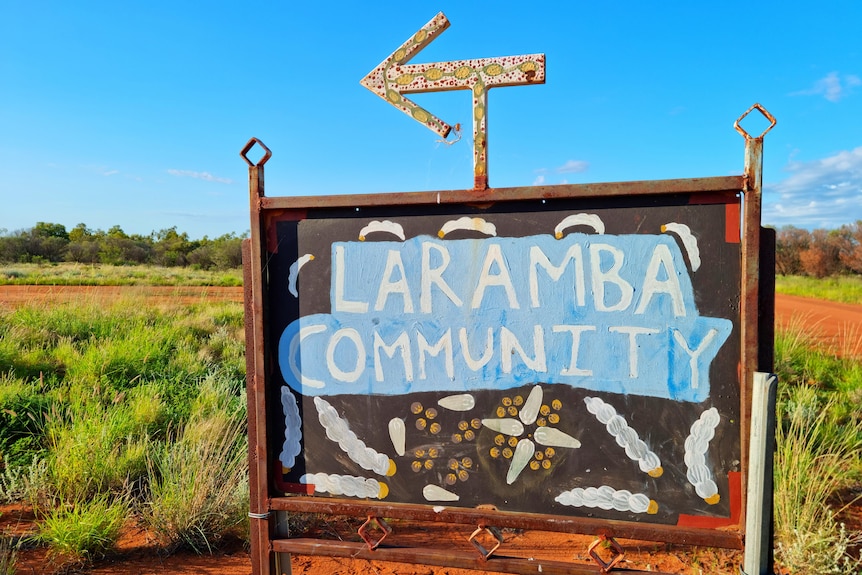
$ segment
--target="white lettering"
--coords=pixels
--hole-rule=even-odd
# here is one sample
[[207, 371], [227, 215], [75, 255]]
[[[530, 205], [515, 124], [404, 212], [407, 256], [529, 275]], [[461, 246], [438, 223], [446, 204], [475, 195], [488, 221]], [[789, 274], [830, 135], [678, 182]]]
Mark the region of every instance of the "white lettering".
[[582, 325], [575, 326], [573, 325], [554, 325], [552, 329], [554, 333], [562, 333], [567, 332], [571, 334], [572, 338], [572, 342], [570, 360], [569, 366], [565, 368], [561, 371], [561, 375], [574, 376], [593, 376], [592, 370], [578, 368], [577, 363], [581, 334], [586, 331], [596, 331], [596, 326]]
[[[518, 309], [520, 308], [506, 263], [499, 244], [491, 244], [488, 249], [482, 268], [481, 274], [475, 290], [471, 304], [471, 309], [477, 309], [481, 306], [485, 291], [487, 287], [493, 286], [504, 287], [508, 298], [508, 304], [510, 309]], [[491, 268], [496, 264], [498, 273], [491, 275]]]
[[[619, 249], [610, 245], [596, 243], [589, 246], [592, 277], [592, 284], [594, 299], [594, 306], [597, 311], [618, 311], [626, 309], [630, 305], [634, 291], [633, 287], [619, 275], [624, 262], [624, 253]], [[605, 303], [605, 286], [608, 282], [617, 286], [621, 292], [619, 301], [615, 304], [610, 306]], [[613, 263], [608, 271], [601, 271], [601, 252], [609, 253], [613, 258]]]
[[362, 313], [366, 313], [368, 309], [368, 303], [364, 302], [346, 300], [344, 295], [345, 287], [344, 283], [345, 273], [344, 246], [335, 246], [335, 252], [334, 275], [333, 281], [334, 285], [334, 306], [336, 312]]
[[[456, 307], [462, 306], [462, 302], [442, 277], [443, 273], [449, 265], [451, 257], [447, 249], [443, 246], [429, 242], [422, 242], [420, 308], [423, 313], [432, 313], [432, 302], [431, 289], [432, 285], [436, 285]], [[431, 268], [431, 252], [432, 248], [440, 254], [442, 261], [440, 267]]]
[[[646, 272], [643, 284], [643, 293], [634, 314], [643, 314], [653, 295], [657, 293], [664, 293], [671, 297], [673, 312], [676, 317], [686, 316], [686, 310], [678, 277], [669, 248], [664, 243], [656, 246]], [[659, 267], [664, 267], [665, 280], [658, 280]]]
[[569, 261], [573, 261], [575, 302], [579, 306], [585, 306], [585, 285], [582, 249], [580, 244], [572, 244], [568, 249], [559, 266], [554, 266], [539, 246], [531, 246], [530, 251], [529, 284], [531, 307], [539, 307], [538, 266], [542, 266], [553, 281], [558, 281], [562, 276]]
[[[401, 256], [401, 252], [394, 250], [388, 250], [386, 265], [378, 290], [377, 298], [374, 309], [377, 311], [383, 310], [390, 294], [401, 294], [403, 298], [403, 313], [412, 313], [414, 310], [413, 303], [406, 276], [404, 265]], [[399, 279], [392, 281], [392, 275], [397, 268]]]
[[[338, 380], [350, 383], [357, 381], [361, 375], [364, 368], [364, 363], [366, 352], [359, 333], [357, 330], [350, 328], [342, 328], [335, 332], [329, 342], [326, 351], [326, 358], [327, 366], [331, 375]], [[336, 349], [341, 340], [345, 338], [353, 342], [356, 358], [356, 362], [352, 370], [348, 371], [341, 370], [336, 363]]]
[[435, 345], [431, 346], [421, 332], [417, 332], [417, 345], [419, 356], [419, 375], [420, 379], [426, 379], [426, 372], [425, 368], [426, 358], [426, 354], [436, 357], [442, 352], [445, 351], [444, 357], [447, 376], [451, 379], [455, 378], [451, 329], [448, 329]]
[[523, 362], [529, 369], [539, 372], [546, 372], [547, 370], [544, 341], [544, 332], [542, 326], [535, 324], [534, 329], [533, 341], [535, 356], [534, 358], [529, 358], [514, 333], [505, 327], [501, 327], [500, 331], [501, 357], [502, 372], [511, 373], [512, 369], [512, 358], [517, 351]]
[[693, 351], [690, 349], [684, 337], [681, 332], [677, 330], [673, 330], [673, 334], [674, 338], [677, 342], [690, 357], [689, 363], [691, 372], [691, 389], [697, 389], [699, 384], [699, 371], [697, 368], [697, 360], [718, 332], [716, 329], [710, 329], [706, 336], [702, 340], [698, 348]]
[[413, 368], [410, 350], [410, 340], [407, 332], [402, 332], [401, 334], [392, 345], [386, 345], [379, 333], [375, 331], [373, 347], [374, 351], [374, 358], [375, 374], [377, 381], [382, 382], [384, 378], [383, 369], [381, 362], [380, 350], [383, 350], [390, 359], [394, 357], [396, 350], [400, 349], [404, 368], [404, 376], [406, 381], [413, 382]]
[[624, 333], [629, 335], [629, 378], [633, 379], [638, 377], [638, 356], [637, 351], [638, 347], [636, 339], [637, 335], [654, 334], [659, 333], [659, 330], [654, 329], [630, 326], [613, 326], [608, 329], [613, 333]]

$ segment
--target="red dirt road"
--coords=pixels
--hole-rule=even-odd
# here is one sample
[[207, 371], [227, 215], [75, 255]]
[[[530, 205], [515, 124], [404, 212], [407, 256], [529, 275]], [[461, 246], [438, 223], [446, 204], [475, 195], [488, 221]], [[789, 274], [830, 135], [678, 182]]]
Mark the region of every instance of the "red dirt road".
[[777, 294], [776, 299], [775, 319], [776, 327], [786, 327], [803, 330], [825, 346], [844, 356], [862, 357], [862, 305], [846, 304], [787, 295]]

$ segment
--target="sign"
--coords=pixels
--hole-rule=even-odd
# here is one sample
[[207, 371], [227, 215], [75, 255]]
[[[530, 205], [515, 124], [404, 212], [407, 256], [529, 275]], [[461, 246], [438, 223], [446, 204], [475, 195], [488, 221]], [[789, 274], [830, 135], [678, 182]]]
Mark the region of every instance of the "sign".
[[732, 192], [699, 203], [695, 195], [673, 195], [659, 202], [580, 200], [498, 202], [484, 209], [463, 204], [401, 209], [383, 199], [381, 208], [310, 210], [285, 214], [271, 220], [268, 301], [279, 410], [279, 486], [283, 491], [434, 506], [440, 505], [669, 524], [729, 525], [739, 510], [740, 449], [739, 434], [739, 198]]

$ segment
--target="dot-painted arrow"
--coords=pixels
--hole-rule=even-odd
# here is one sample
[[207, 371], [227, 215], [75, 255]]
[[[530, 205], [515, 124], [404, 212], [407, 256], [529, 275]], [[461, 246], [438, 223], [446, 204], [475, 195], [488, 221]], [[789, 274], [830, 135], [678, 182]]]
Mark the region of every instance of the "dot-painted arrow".
[[363, 78], [361, 84], [394, 106], [445, 138], [451, 132], [451, 126], [407, 98], [402, 94], [466, 89], [471, 90], [473, 97], [473, 110], [474, 185], [476, 189], [486, 189], [488, 185], [487, 152], [487, 92], [491, 87], [536, 84], [543, 84], [545, 80], [545, 54], [537, 54], [407, 65], [408, 61], [431, 42], [450, 25], [442, 11]]

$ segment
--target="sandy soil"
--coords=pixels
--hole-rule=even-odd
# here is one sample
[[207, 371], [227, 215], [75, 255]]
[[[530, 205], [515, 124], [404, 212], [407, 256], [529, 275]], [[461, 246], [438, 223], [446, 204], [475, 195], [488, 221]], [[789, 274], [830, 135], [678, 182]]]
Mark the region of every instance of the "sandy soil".
[[[18, 574], [72, 572], [96, 575], [246, 575], [252, 571], [248, 551], [237, 543], [212, 556], [178, 553], [167, 556], [159, 551], [150, 535], [131, 523], [125, 531], [116, 554], [87, 566], [70, 566], [63, 557], [49, 557], [43, 549], [30, 546], [20, 552]], [[91, 299], [108, 301], [125, 296], [142, 296], [156, 304], [175, 301], [192, 302], [203, 298], [236, 301], [242, 301], [242, 288], [187, 288], [0, 286], [0, 307], [11, 307], [30, 302], [46, 303]], [[779, 295], [776, 299], [776, 323], [780, 325], [799, 324], [818, 336], [823, 343], [842, 353], [862, 354], [862, 307]], [[626, 560], [617, 567], [671, 573], [728, 575], [737, 573], [742, 559], [741, 552], [708, 549], [686, 549], [657, 544], [622, 542], [626, 550]], [[359, 559], [294, 556], [291, 561], [292, 575], [472, 575], [478, 571], [368, 561]], [[587, 548], [593, 537], [556, 533], [507, 531], [501, 553], [583, 564], [588, 561]], [[432, 541], [435, 547], [464, 549], [470, 529], [464, 526], [398, 526], [399, 540]], [[18, 506], [0, 507], [0, 532], [24, 536], [32, 533], [34, 519], [29, 509]], [[358, 540], [355, 531], [344, 530], [336, 535], [347, 540]]]

